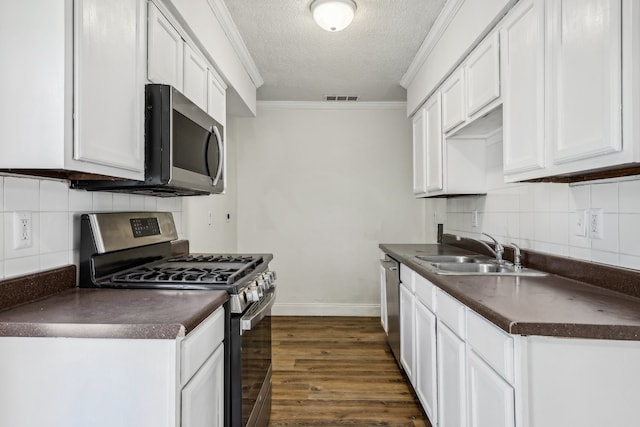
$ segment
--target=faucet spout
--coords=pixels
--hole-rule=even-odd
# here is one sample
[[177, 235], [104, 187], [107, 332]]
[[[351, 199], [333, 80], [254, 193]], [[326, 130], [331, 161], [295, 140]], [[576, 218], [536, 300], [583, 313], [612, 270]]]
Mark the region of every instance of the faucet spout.
[[481, 240], [476, 240], [485, 246], [496, 258], [496, 262], [500, 263], [504, 263], [503, 256], [504, 252], [504, 248], [503, 245], [490, 235], [486, 233], [481, 233], [484, 235], [488, 237], [493, 241], [495, 245], [495, 249], [493, 249], [485, 242]]

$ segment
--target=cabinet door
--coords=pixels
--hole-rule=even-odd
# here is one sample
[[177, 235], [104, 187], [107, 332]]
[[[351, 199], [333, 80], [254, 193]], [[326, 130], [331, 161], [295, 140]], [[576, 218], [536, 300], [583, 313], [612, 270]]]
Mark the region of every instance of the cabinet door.
[[222, 427], [224, 424], [224, 368], [223, 347], [222, 343], [218, 348], [209, 358], [182, 390], [182, 427]]
[[415, 358], [416, 362], [415, 373], [415, 391], [432, 425], [437, 425], [437, 376], [436, 353], [436, 320], [435, 316], [428, 308], [418, 301], [415, 302]]
[[503, 111], [503, 160], [505, 175], [545, 168], [544, 97], [544, 0], [523, 0], [514, 7], [504, 24], [501, 32], [503, 63], [502, 83]]
[[442, 118], [443, 128], [445, 133], [464, 121], [466, 116], [464, 93], [464, 68], [462, 67], [452, 75], [443, 85], [441, 90], [442, 96]]
[[208, 71], [206, 63], [199, 53], [192, 49], [189, 45], [185, 43], [184, 48], [184, 94], [204, 111], [207, 111], [207, 97], [208, 75]]
[[622, 150], [621, 131], [621, 36], [621, 0], [555, 0], [547, 3], [549, 34], [548, 47], [550, 64], [548, 71], [549, 89], [547, 118], [552, 148], [552, 160], [554, 164], [562, 164]]
[[425, 109], [423, 108], [417, 111], [413, 118], [413, 191], [415, 195], [425, 195], [427, 190], [426, 177], [427, 168], [426, 163], [426, 150], [425, 146], [426, 140], [425, 113]]
[[440, 321], [437, 321], [437, 356], [438, 378], [438, 427], [458, 427], [466, 425], [466, 374], [465, 343]]
[[148, 20], [148, 46], [147, 59], [148, 65], [147, 74], [148, 80], [154, 83], [167, 84], [172, 85], [181, 92], [183, 89], [183, 46], [184, 42], [176, 30], [162, 14], [154, 4], [149, 1]]
[[425, 105], [425, 130], [426, 168], [426, 187], [428, 193], [439, 192], [443, 190], [443, 138], [441, 116], [441, 95], [438, 91]]
[[386, 271], [384, 267], [380, 265], [380, 305], [381, 309], [380, 310], [381, 324], [386, 334], [388, 334], [388, 327], [387, 308], [386, 285]]
[[[107, 2], [99, 0], [75, 0], [74, 5], [74, 73], [75, 77], [74, 98], [74, 136], [73, 159], [144, 173], [144, 77], [145, 73], [144, 42], [146, 15], [146, 1], [116, 0]], [[100, 25], [96, 25], [96, 17], [100, 17]]]
[[406, 373], [412, 384], [415, 385], [414, 376], [414, 297], [404, 284], [401, 284], [400, 289], [400, 359]]
[[468, 358], [469, 394], [469, 407], [470, 427], [515, 427], [514, 389], [471, 350]]
[[471, 116], [485, 106], [500, 96], [499, 38], [499, 34], [496, 32], [485, 39], [468, 57], [464, 67], [467, 86], [467, 111], [469, 116]]
[[226, 86], [213, 70], [208, 70], [208, 86], [207, 90], [208, 94], [207, 109], [208, 114], [224, 126], [226, 122]]

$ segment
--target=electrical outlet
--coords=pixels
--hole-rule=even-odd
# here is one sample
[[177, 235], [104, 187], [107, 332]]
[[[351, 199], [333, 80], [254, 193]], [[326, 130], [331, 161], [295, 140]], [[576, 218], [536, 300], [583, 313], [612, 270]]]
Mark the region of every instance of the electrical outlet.
[[593, 239], [604, 239], [603, 220], [603, 209], [591, 209], [589, 212], [589, 227], [590, 237]]
[[32, 245], [32, 217], [31, 212], [14, 212], [13, 216], [14, 242], [14, 249], [19, 249], [30, 248]]
[[478, 225], [478, 214], [477, 210], [473, 210], [471, 214], [471, 226], [473, 227], [477, 227]]
[[588, 215], [588, 211], [583, 209], [581, 210], [577, 210], [575, 214], [575, 235], [582, 237], [587, 237], [587, 233]]

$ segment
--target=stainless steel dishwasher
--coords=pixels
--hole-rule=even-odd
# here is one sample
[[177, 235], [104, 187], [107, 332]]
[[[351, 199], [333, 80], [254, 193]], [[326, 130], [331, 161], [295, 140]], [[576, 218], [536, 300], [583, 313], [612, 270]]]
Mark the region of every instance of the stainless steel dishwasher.
[[400, 367], [400, 320], [399, 316], [400, 306], [400, 267], [399, 262], [390, 257], [387, 254], [381, 263], [385, 270], [387, 318], [388, 333], [387, 338], [388, 343], [396, 360]]

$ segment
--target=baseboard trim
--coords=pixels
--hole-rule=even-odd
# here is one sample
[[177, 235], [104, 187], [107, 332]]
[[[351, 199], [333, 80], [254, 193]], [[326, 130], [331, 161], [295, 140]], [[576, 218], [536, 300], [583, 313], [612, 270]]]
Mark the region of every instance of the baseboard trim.
[[272, 309], [272, 315], [279, 316], [341, 316], [364, 317], [373, 317], [380, 316], [380, 304], [351, 304], [329, 303], [275, 303]]

